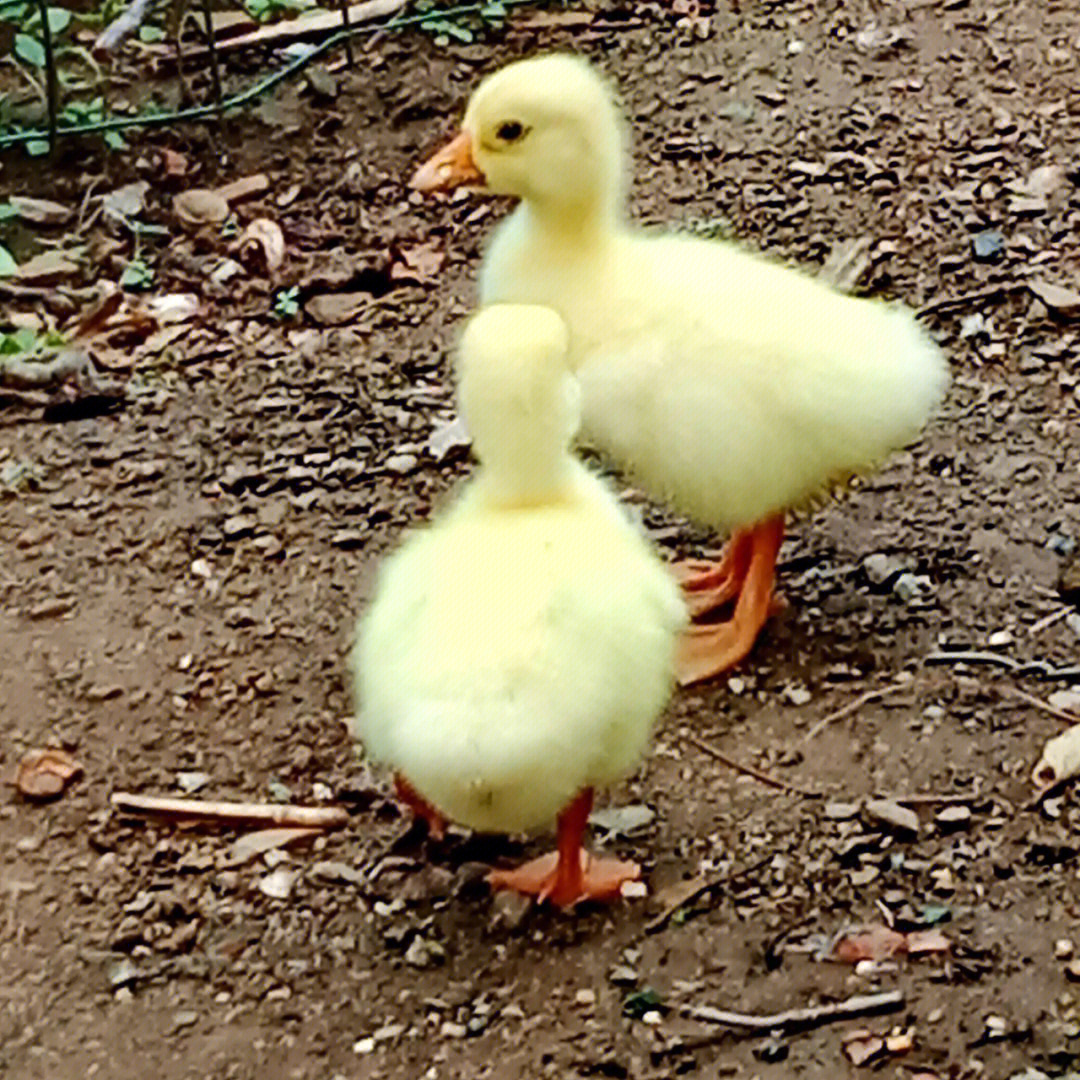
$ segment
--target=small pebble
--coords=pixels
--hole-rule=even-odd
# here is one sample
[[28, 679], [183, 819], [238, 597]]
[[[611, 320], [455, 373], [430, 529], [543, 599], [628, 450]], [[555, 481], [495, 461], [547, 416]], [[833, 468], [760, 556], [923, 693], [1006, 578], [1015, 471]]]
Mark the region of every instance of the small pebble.
[[1065, 965], [1064, 972], [1068, 981], [1073, 982], [1080, 982], [1080, 960], [1071, 960]]
[[636, 984], [638, 979], [638, 973], [632, 968], [625, 965], [617, 965], [610, 970], [608, 978], [610, 982], [616, 985], [627, 986], [632, 986]]
[[648, 896], [648, 888], [644, 881], [637, 880], [635, 881], [627, 881], [622, 884], [620, 888], [620, 895], [626, 899], [642, 899]]
[[860, 808], [860, 804], [853, 802], [837, 802], [826, 803], [824, 810], [824, 814], [828, 819], [836, 821], [845, 821], [853, 819], [858, 815]]
[[975, 260], [981, 262], [992, 261], [1000, 256], [1004, 249], [1005, 241], [1003, 236], [998, 230], [985, 230], [972, 237], [972, 250]]
[[428, 968], [437, 966], [445, 960], [445, 950], [439, 942], [417, 936], [410, 944], [405, 954], [405, 961], [411, 966], [419, 968]]
[[188, 1010], [183, 1010], [175, 1013], [173, 1018], [174, 1026], [177, 1029], [193, 1026], [199, 1019], [198, 1013]]
[[268, 897], [279, 900], [284, 900], [289, 898], [299, 872], [278, 868], [258, 881], [258, 890]]
[[410, 472], [418, 466], [418, 458], [412, 454], [396, 454], [391, 456], [385, 461], [384, 466], [385, 470], [389, 472], [401, 475]]
[[656, 1026], [662, 1023], [662, 1015], [659, 1011], [651, 1010], [644, 1013], [641, 1018], [643, 1023], [652, 1026]]
[[464, 1025], [449, 1021], [444, 1021], [440, 1029], [440, 1034], [445, 1038], [462, 1039], [468, 1034], [467, 1029]]
[[928, 577], [905, 572], [899, 575], [893, 586], [893, 592], [903, 603], [909, 603], [919, 597], [927, 595], [931, 592], [932, 584]]
[[961, 805], [946, 806], [936, 816], [936, 822], [944, 832], [967, 827], [970, 823], [972, 818], [972, 812], [967, 806]]
[[352, 1049], [354, 1053], [361, 1055], [367, 1055], [374, 1051], [376, 1043], [373, 1037], [369, 1036], [358, 1040], [353, 1044]]
[[1003, 629], [993, 633], [988, 637], [987, 642], [988, 646], [992, 648], [998, 648], [1007, 646], [1014, 643], [1015, 639], [1013, 633], [1007, 629]]
[[934, 1008], [926, 1017], [928, 1023], [938, 1023], [944, 1018], [945, 1014], [944, 1009], [940, 1008]]
[[811, 699], [811, 694], [805, 687], [797, 686], [784, 688], [783, 695], [793, 706], [802, 706], [807, 704]]
[[919, 819], [917, 814], [912, 810], [892, 800], [886, 799], [874, 799], [867, 802], [864, 808], [867, 815], [871, 820], [902, 833], [913, 835], [917, 835], [919, 830]]
[[576, 992], [575, 997], [576, 1004], [584, 1006], [591, 1006], [595, 1004], [596, 1000], [596, 995], [594, 991], [590, 989], [583, 989]]
[[1065, 617], [1065, 626], [1072, 632], [1074, 636], [1080, 639], [1080, 613], [1072, 612]]
[[1055, 942], [1054, 951], [1055, 958], [1062, 960], [1069, 959], [1073, 953], [1073, 944], [1070, 939], [1059, 939]]

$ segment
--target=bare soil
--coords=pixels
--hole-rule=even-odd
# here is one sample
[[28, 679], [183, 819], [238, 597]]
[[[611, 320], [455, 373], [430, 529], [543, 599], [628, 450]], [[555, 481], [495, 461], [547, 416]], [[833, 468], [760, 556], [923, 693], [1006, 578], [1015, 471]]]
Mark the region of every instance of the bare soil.
[[[126, 408], [58, 423], [21, 404], [0, 409], [0, 471], [34, 466], [19, 490], [0, 491], [0, 767], [8, 775], [28, 748], [62, 745], [84, 764], [86, 776], [46, 806], [0, 793], [0, 1072], [11, 1078], [229, 1078], [834, 1077], [867, 1074], [1005, 1078], [1030, 1067], [1060, 1076], [1080, 1061], [1080, 1017], [1061, 939], [1077, 938], [1080, 805], [1070, 790], [1034, 807], [1029, 770], [1062, 722], [1010, 692], [1046, 695], [1062, 686], [988, 667], [928, 666], [924, 658], [943, 644], [1073, 665], [1079, 638], [1056, 593], [1059, 570], [1080, 525], [1077, 329], [1035, 300], [1025, 282], [1077, 283], [1080, 28], [1073, 3], [954, 0], [899, 4], [796, 2], [705, 10], [696, 23], [665, 3], [611, 7], [560, 26], [531, 11], [476, 45], [440, 48], [418, 33], [370, 43], [329, 101], [293, 83], [256, 111], [213, 127], [144, 134], [121, 156], [70, 145], [52, 167], [5, 159], [4, 188], [79, 205], [92, 180], [99, 194], [142, 175], [153, 181], [145, 216], [170, 230], [142, 250], [157, 272], [152, 294], [194, 290], [205, 304], [200, 320], [160, 352], [133, 346]], [[427, 440], [453, 413], [447, 350], [471, 299], [480, 242], [502, 208], [467, 198], [424, 204], [403, 186], [412, 165], [450, 131], [477, 77], [510, 58], [552, 46], [581, 49], [618, 78], [635, 125], [635, 214], [724, 232], [813, 268], [840, 242], [871, 239], [864, 290], [919, 306], [971, 295], [925, 316], [949, 352], [956, 383], [926, 438], [840, 499], [793, 523], [780, 578], [789, 603], [733, 678], [676, 695], [650, 758], [607, 802], [655, 809], [651, 824], [603, 845], [644, 864], [651, 897], [567, 915], [494, 901], [479, 878], [484, 865], [541, 850], [551, 837], [423, 839], [348, 744], [343, 656], [378, 562], [469, 467], [463, 449], [438, 461]], [[349, 827], [284, 855], [292, 892], [283, 900], [263, 894], [268, 859], [228, 866], [229, 835], [137, 821], [110, 811], [110, 792], [182, 793], [178, 773], [204, 773], [203, 798], [329, 802], [350, 809]], [[289, 256], [274, 279], [245, 271], [223, 286], [208, 280], [231, 241], [182, 231], [171, 212], [172, 193], [263, 171], [271, 189], [238, 209], [240, 224], [262, 215], [282, 225]], [[681, 1015], [687, 1004], [766, 1013], [894, 986], [907, 996], [900, 1013], [769, 1040], [725, 1033]], [[905, 930], [942, 919], [953, 952], [864, 969], [818, 959], [813, 949], [846, 926], [890, 922]], [[939, 823], [944, 803], [922, 802], [914, 838], [833, 803], [909, 794], [966, 795], [967, 821]], [[646, 524], [671, 557], [713, 551], [720, 541], [638, 500]], [[913, 1050], [857, 1068], [842, 1053], [846, 1033], [911, 1029]], [[88, 279], [115, 278], [132, 251], [129, 234], [90, 225]], [[1008, 186], [1053, 163], [1071, 171], [1039, 205], [1019, 202]], [[700, 874], [720, 883], [659, 927], [653, 922], [675, 886]], [[767, 786], [716, 761], [685, 734], [823, 799]], [[275, 289], [298, 284], [301, 312], [291, 321], [272, 317]], [[814, 724], [870, 690], [893, 688], [806, 739]], [[973, 236], [996, 228], [1005, 248], [993, 262], [973, 258]], [[191, 174], [168, 182], [158, 164], [164, 146], [185, 156]], [[875, 579], [873, 554], [894, 556], [906, 586]]]

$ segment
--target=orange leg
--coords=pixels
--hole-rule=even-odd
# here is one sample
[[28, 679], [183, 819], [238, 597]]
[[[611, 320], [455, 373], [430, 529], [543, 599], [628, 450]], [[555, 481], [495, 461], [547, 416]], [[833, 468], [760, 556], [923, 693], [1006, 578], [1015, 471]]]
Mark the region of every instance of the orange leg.
[[737, 599], [733, 616], [729, 621], [707, 624], [694, 624], [685, 633], [680, 643], [677, 664], [679, 683], [687, 685], [710, 678], [736, 665], [748, 654], [767, 619], [777, 606], [773, 593], [775, 566], [783, 536], [783, 516], [779, 515], [765, 521], [748, 531], [751, 554], [748, 568]]
[[429, 836], [436, 841], [441, 840], [445, 837], [447, 824], [445, 817], [434, 807], [421, 797], [402, 775], [396, 774], [394, 778], [395, 790], [400, 801], [410, 808], [416, 817], [423, 819], [427, 823]]
[[718, 562], [687, 561], [676, 564], [675, 569], [680, 579], [685, 600], [691, 617], [695, 618], [708, 613], [733, 600], [739, 595], [748, 570], [753, 551], [753, 530], [739, 529], [733, 533]]
[[638, 880], [642, 873], [636, 863], [593, 857], [583, 850], [582, 841], [593, 802], [593, 791], [587, 788], [560, 814], [558, 821], [558, 850], [509, 871], [495, 870], [488, 875], [489, 884], [496, 889], [510, 889], [526, 895], [535, 895], [539, 901], [549, 900], [560, 907], [570, 907], [584, 900], [612, 901], [620, 897], [623, 882]]

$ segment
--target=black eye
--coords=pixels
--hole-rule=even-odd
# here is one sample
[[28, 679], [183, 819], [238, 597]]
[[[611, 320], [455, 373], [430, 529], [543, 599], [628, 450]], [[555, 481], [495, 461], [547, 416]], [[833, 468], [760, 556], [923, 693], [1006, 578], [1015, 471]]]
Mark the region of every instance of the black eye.
[[513, 142], [521, 138], [524, 133], [524, 127], [520, 122], [514, 121], [509, 121], [501, 124], [497, 130], [497, 135], [500, 140], [507, 142]]

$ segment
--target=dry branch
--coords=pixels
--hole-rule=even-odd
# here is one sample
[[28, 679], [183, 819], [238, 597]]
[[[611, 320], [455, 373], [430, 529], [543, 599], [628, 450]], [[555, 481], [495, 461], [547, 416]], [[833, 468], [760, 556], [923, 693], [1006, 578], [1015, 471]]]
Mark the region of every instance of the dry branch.
[[871, 690], [864, 693], [825, 717], [812, 726], [804, 737], [804, 742], [810, 741], [827, 726], [852, 714], [865, 705], [889, 695], [910, 684], [906, 682], [898, 682], [885, 687]]
[[686, 1006], [682, 1013], [691, 1018], [741, 1029], [750, 1032], [792, 1031], [810, 1028], [835, 1021], [894, 1011], [904, 1006], [904, 996], [901, 991], [895, 990], [877, 994], [858, 996], [832, 1004], [796, 1009], [770, 1015], [744, 1014], [715, 1009], [707, 1006]]
[[[215, 47], [218, 54], [257, 45], [280, 44], [324, 36], [328, 33], [342, 28], [345, 24], [340, 9], [303, 17], [281, 21], [252, 31], [215, 41]], [[394, 14], [406, 6], [408, 0], [365, 0], [365, 2], [350, 5], [348, 9], [348, 25], [353, 26]], [[209, 54], [209, 48], [205, 46], [184, 51], [184, 62]], [[151, 50], [166, 58], [175, 59], [174, 50], [166, 45]]]
[[750, 765], [743, 764], [727, 756], [708, 743], [689, 733], [681, 733], [680, 738], [733, 770], [750, 776], [767, 785], [806, 798], [816, 799], [823, 797], [821, 793], [800, 788]]
[[197, 822], [230, 826], [319, 828], [330, 829], [342, 827], [348, 822], [347, 811], [336, 807], [315, 807], [254, 803], [234, 803], [120, 793], [115, 793], [110, 797], [113, 807], [126, 813], [164, 817], [177, 822]]

